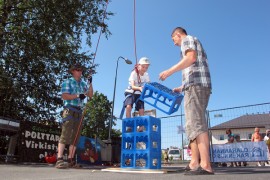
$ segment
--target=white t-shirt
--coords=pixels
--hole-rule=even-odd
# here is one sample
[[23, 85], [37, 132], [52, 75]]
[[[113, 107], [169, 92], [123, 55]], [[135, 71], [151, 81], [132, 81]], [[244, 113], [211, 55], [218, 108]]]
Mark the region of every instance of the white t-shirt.
[[[139, 75], [140, 77], [141, 82], [139, 85], [138, 79], [138, 75], [134, 69], [131, 73], [130, 77], [129, 78], [129, 85], [127, 89], [126, 88], [125, 92], [133, 93], [134, 91], [131, 87], [131, 82], [133, 81], [135, 82], [134, 85], [139, 87], [144, 86], [145, 83], [149, 83], [150, 82], [150, 78], [148, 73], [146, 71], [143, 76]], [[139, 91], [135, 91], [134, 95], [135, 94], [141, 94], [141, 92]]]

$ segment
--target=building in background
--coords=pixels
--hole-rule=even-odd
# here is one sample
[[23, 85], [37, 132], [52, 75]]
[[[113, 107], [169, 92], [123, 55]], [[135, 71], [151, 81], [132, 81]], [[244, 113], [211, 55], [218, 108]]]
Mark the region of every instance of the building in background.
[[262, 133], [261, 134], [263, 138], [265, 135], [265, 131], [270, 128], [270, 115], [269, 113], [267, 114], [247, 114], [239, 117], [209, 128], [211, 132], [212, 138], [212, 144], [223, 144], [227, 143], [227, 136], [225, 132], [227, 128], [231, 129], [233, 134], [235, 135], [239, 135], [241, 141], [251, 141], [251, 137], [255, 127], [259, 127], [260, 128]]

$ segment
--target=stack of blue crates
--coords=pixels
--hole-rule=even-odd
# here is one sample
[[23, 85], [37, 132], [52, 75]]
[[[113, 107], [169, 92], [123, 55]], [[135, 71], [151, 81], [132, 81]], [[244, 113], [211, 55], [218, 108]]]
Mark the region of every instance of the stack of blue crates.
[[160, 119], [149, 116], [138, 116], [140, 117], [129, 118], [123, 119], [122, 124], [122, 136], [121, 159], [121, 168], [125, 168], [148, 169], [161, 169], [161, 124]]
[[150, 83], [146, 83], [140, 97], [141, 100], [156, 108], [165, 113], [169, 115], [170, 115], [178, 110], [181, 104], [182, 98], [183, 100], [183, 95], [180, 93], [173, 92], [172, 90], [161, 84], [156, 82], [152, 82]]

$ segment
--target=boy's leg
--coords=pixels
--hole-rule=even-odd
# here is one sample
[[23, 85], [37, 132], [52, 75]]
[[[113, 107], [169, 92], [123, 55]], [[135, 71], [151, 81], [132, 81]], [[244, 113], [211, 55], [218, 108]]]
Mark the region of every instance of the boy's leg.
[[144, 115], [144, 109], [139, 109], [139, 115], [142, 116]]
[[126, 108], [126, 118], [130, 118], [131, 117], [131, 113], [132, 109], [131, 105], [127, 105]]

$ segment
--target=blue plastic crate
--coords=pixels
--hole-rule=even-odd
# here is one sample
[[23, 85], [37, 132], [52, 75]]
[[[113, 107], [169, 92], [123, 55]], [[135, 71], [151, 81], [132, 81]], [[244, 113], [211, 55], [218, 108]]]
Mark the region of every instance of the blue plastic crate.
[[156, 82], [152, 82], [150, 83], [146, 83], [140, 97], [141, 100], [150, 105], [169, 115], [170, 115], [178, 110], [181, 104], [183, 97], [184, 96], [180, 93], [173, 92], [172, 90], [161, 84]]
[[121, 168], [134, 168], [135, 164], [134, 163], [134, 154], [131, 150], [131, 152], [124, 152], [126, 151], [122, 152], [121, 161]]
[[161, 151], [154, 153], [146, 151], [142, 152], [137, 152], [135, 153], [134, 164], [136, 169], [160, 169], [161, 167]]
[[161, 123], [159, 118], [151, 117], [153, 116], [138, 116], [140, 117], [135, 117], [133, 118], [134, 120], [135, 133], [143, 132], [149, 134], [153, 133], [155, 132], [160, 134], [161, 132]]
[[152, 133], [149, 135], [136, 133], [134, 137], [135, 137], [135, 144], [134, 142], [135, 147], [134, 147], [136, 151], [147, 150], [151, 152], [156, 152], [161, 150], [161, 138], [158, 133]]
[[135, 130], [134, 125], [135, 127], [134, 120], [135, 119], [130, 118], [126, 118], [126, 119], [122, 121], [122, 132], [125, 133], [133, 133]]
[[123, 119], [122, 124], [122, 131], [123, 135], [128, 134], [136, 133], [141, 132], [149, 134], [153, 132], [159, 133], [160, 135], [161, 131], [161, 123], [159, 118], [157, 118], [150, 116], [136, 116], [138, 117], [131, 118], [127, 118]]
[[135, 144], [134, 138], [135, 138], [133, 134], [130, 135], [128, 134], [124, 136], [122, 136], [122, 150], [132, 150], [136, 149]]
[[[161, 124], [160, 119], [150, 116], [138, 116], [140, 117], [129, 118], [123, 119], [122, 126], [122, 135], [121, 158], [121, 168], [136, 168], [155, 169], [159, 169], [161, 162]], [[132, 131], [126, 131], [127, 127], [132, 127]], [[139, 161], [145, 161], [138, 166]], [[137, 155], [137, 160], [136, 158]]]

